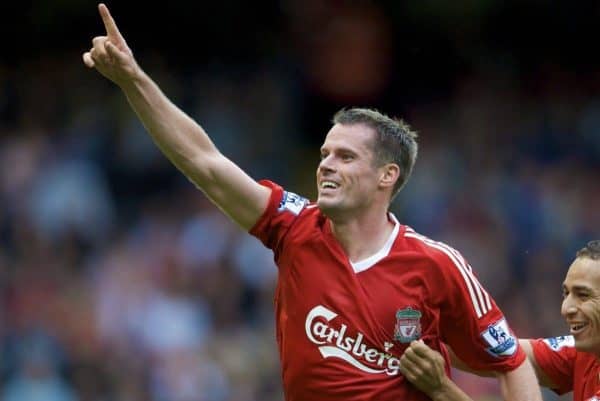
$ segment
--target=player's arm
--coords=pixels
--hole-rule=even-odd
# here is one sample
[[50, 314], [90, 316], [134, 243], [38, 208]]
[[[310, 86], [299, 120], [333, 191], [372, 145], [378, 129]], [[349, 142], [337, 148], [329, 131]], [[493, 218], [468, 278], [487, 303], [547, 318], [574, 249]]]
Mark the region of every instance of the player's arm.
[[527, 358], [530, 362], [534, 370], [540, 385], [546, 387], [554, 389], [558, 387], [550, 378], [540, 366], [537, 361], [533, 349], [530, 339], [519, 339], [519, 343], [522, 348], [526, 354]]
[[[440, 324], [444, 339], [463, 361], [475, 369], [495, 371], [501, 386], [504, 399], [512, 401], [542, 401], [541, 394], [534, 371], [525, 354], [520, 348], [503, 315], [485, 289], [482, 287], [467, 261], [456, 251], [442, 245], [435, 244], [447, 256], [437, 259], [444, 268], [442, 272], [447, 278], [444, 287], [434, 289], [438, 292], [447, 289], [441, 313]], [[455, 330], [460, 326], [464, 330]]]
[[[539, 384], [544, 387], [553, 388], [557, 387], [539, 365], [535, 357], [532, 346], [529, 339], [519, 339], [519, 344], [525, 353], [535, 372]], [[451, 348], [447, 347], [452, 366], [463, 371], [475, 374], [484, 377], [492, 377], [497, 376], [495, 372], [475, 370], [471, 368], [457, 356]]]
[[270, 190], [257, 183], [235, 164], [219, 152], [204, 130], [165, 96], [157, 85], [138, 65], [124, 38], [119, 31], [105, 4], [100, 4], [99, 9], [106, 31], [106, 35], [93, 38], [93, 47], [83, 55], [84, 63], [91, 68], [95, 68], [103, 75], [118, 85], [124, 92], [130, 104], [159, 148], [179, 170], [208, 196], [214, 203], [243, 228], [247, 230], [254, 225], [267, 206]]
[[[439, 401], [467, 401], [471, 400], [446, 374], [444, 367], [444, 359], [440, 353], [432, 349], [421, 341], [414, 341], [407, 349], [402, 357], [400, 370], [410, 382], [434, 400]], [[502, 387], [508, 386], [507, 381], [512, 379], [511, 374], [523, 374], [515, 371], [507, 376], [491, 372], [478, 371], [470, 368], [466, 363], [459, 359], [451, 349], [447, 348], [449, 353], [452, 366], [477, 375], [486, 377], [499, 376]], [[557, 388], [536, 363], [532, 347], [528, 339], [520, 339], [519, 343], [523, 348], [535, 371], [541, 385], [552, 388]], [[522, 364], [517, 370], [523, 368]]]
[[413, 341], [401, 357], [400, 370], [407, 380], [430, 397], [433, 401], [472, 401], [472, 399], [457, 386], [446, 374], [444, 359], [440, 353], [430, 348], [423, 341]]
[[452, 365], [460, 369], [482, 376], [490, 377], [495, 376], [499, 382], [504, 400], [535, 401], [541, 401], [542, 399], [535, 372], [529, 360], [529, 355], [523, 359], [522, 363], [511, 370], [505, 371], [487, 371], [477, 370], [472, 368], [464, 362], [448, 347], [449, 352]]
[[482, 371], [473, 369], [466, 364], [465, 362], [460, 359], [452, 349], [452, 348], [447, 345], [446, 346], [450, 359], [450, 362], [453, 367], [465, 372], [471, 373], [481, 377], [495, 377], [496, 373], [492, 371]]
[[507, 372], [498, 372], [497, 375], [501, 388], [502, 395], [505, 400], [542, 401], [541, 395], [535, 373], [528, 358], [525, 358], [522, 364], [515, 369]]

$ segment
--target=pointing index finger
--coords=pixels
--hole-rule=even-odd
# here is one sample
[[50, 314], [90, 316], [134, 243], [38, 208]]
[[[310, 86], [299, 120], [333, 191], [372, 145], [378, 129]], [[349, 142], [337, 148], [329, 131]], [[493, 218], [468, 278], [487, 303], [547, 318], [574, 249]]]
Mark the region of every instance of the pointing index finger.
[[122, 43], [123, 39], [116, 24], [109, 11], [105, 4], [100, 3], [98, 7], [99, 11], [105, 27], [108, 38], [114, 42], [112, 43]]

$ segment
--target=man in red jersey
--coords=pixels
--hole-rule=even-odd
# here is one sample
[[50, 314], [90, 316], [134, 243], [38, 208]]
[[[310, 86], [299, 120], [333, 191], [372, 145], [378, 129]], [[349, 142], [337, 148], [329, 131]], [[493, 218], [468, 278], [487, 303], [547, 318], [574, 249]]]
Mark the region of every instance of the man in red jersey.
[[[564, 300], [560, 311], [570, 328], [571, 335], [542, 339], [520, 339], [519, 342], [534, 367], [540, 384], [562, 394], [573, 391], [573, 401], [600, 401], [600, 313], [600, 239], [590, 242], [578, 252], [566, 275], [563, 285]], [[444, 357], [422, 343], [414, 342], [402, 358], [402, 371], [410, 381], [430, 394], [433, 399], [452, 401], [466, 401], [471, 400], [447, 378], [444, 367]], [[454, 355], [451, 363], [461, 369], [473, 371]]]
[[442, 342], [450, 343], [458, 354], [476, 368], [497, 371], [507, 400], [541, 400], [533, 371], [499, 309], [477, 280], [470, 266], [457, 251], [444, 244], [431, 240], [400, 224], [388, 210], [392, 198], [409, 177], [417, 154], [416, 135], [402, 122], [393, 120], [373, 110], [349, 109], [338, 113], [321, 149], [321, 161], [317, 169], [318, 198], [315, 205], [270, 181], [256, 182], [218, 151], [203, 129], [167, 99], [157, 86], [139, 67], [106, 7], [101, 4], [99, 9], [107, 34], [93, 38], [93, 48], [83, 55], [83, 61], [119, 86], [156, 143], [169, 159], [229, 217], [273, 250], [279, 271], [275, 302], [278, 341], [286, 401], [376, 400], [381, 401], [415, 401], [428, 399], [427, 395], [406, 381], [400, 373], [400, 357], [412, 340], [423, 339], [435, 349], [443, 350]]

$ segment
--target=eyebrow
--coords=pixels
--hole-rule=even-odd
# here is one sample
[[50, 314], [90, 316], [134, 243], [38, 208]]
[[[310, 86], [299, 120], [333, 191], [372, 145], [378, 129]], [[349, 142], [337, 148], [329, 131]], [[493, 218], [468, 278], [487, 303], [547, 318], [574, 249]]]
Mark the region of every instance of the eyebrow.
[[[359, 154], [361, 153], [357, 150], [353, 149], [349, 147], [341, 146], [338, 147], [333, 150], [338, 153], [342, 153], [346, 152], [347, 153]], [[322, 153], [325, 151], [331, 151], [331, 149], [327, 148], [323, 146], [323, 147], [320, 148], [320, 153]]]
[[[584, 292], [591, 292], [592, 290], [590, 287], [582, 285], [573, 285], [570, 290], [571, 292], [575, 291]], [[563, 284], [563, 290], [569, 290], [565, 284]]]

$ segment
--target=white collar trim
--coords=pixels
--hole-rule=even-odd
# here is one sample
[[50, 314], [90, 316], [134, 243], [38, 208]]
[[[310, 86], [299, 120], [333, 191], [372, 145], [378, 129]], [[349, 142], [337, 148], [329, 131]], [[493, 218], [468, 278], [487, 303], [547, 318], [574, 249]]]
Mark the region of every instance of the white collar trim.
[[400, 225], [397, 219], [392, 213], [387, 213], [391, 219], [395, 224], [394, 228], [392, 232], [386, 242], [381, 249], [374, 254], [367, 258], [357, 262], [350, 261], [350, 265], [351, 265], [355, 273], [359, 273], [364, 271], [372, 267], [389, 254], [393, 244], [399, 233]]

